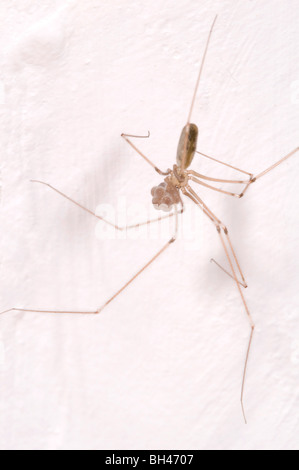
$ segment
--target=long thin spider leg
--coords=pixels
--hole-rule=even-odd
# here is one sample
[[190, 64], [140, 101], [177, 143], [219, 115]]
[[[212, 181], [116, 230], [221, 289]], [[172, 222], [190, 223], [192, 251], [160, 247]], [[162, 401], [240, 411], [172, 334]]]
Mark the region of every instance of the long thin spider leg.
[[[210, 261], [214, 263], [224, 272], [230, 277], [234, 280], [234, 277], [222, 266], [213, 258], [212, 257]], [[247, 284], [239, 280], [237, 281], [245, 288], [249, 287], [247, 285]]]
[[[129, 225], [121, 227], [114, 224], [100, 216], [95, 214], [95, 213], [74, 200], [65, 194], [48, 183], [37, 180], [31, 180], [31, 182], [39, 183], [49, 187], [50, 188], [77, 206], [90, 214], [100, 220], [104, 222], [118, 230], [122, 231], [130, 229], [136, 228], [143, 225], [148, 225], [155, 222], [159, 222], [161, 220], [172, 217], [176, 214], [173, 212], [169, 214], [152, 219], [136, 224]], [[183, 205], [179, 213], [182, 213], [184, 210]]]
[[247, 423], [244, 406], [244, 395], [245, 383], [247, 372], [248, 360], [255, 326], [243, 294], [236, 276], [232, 261], [230, 257], [221, 232], [220, 227], [218, 227], [217, 230], [219, 234], [226, 256], [229, 262], [232, 273], [243, 302], [250, 325], [251, 329], [246, 356], [244, 367], [242, 382], [241, 393], [241, 401], [242, 411], [246, 425]]
[[[248, 361], [252, 342], [253, 335], [255, 327], [253, 320], [250, 313], [244, 296], [233, 265], [233, 262], [226, 245], [222, 235], [222, 229], [228, 240], [230, 248], [232, 248], [231, 242], [228, 237], [227, 227], [221, 223], [219, 225], [219, 219], [212, 220], [213, 214], [206, 205], [202, 205], [199, 197], [197, 203], [197, 196], [190, 186], [187, 186], [187, 190], [189, 190], [185, 192], [186, 196], [190, 192], [191, 199], [195, 201], [199, 207], [201, 207], [213, 222], [216, 227], [218, 233], [224, 250], [231, 269], [232, 275], [242, 300], [248, 320], [250, 325], [251, 331], [248, 344], [244, 367], [243, 374], [241, 390], [241, 405], [245, 423], [247, 423], [244, 406], [244, 395], [245, 383], [247, 372]], [[234, 250], [233, 252], [234, 258], [235, 258]]]
[[120, 135], [122, 136], [134, 138], [149, 138], [150, 136], [150, 132], [149, 130], [147, 135], [138, 135], [128, 134], [124, 133]]
[[241, 197], [241, 195], [236, 193], [229, 192], [212, 186], [201, 181], [197, 178], [193, 176], [189, 176], [189, 179], [198, 184], [213, 190], [221, 193], [239, 198]]
[[27, 312], [36, 313], [49, 313], [68, 314], [96, 314], [100, 313], [96, 310], [97, 311], [70, 311], [50, 309], [50, 310], [31, 309], [17, 308], [13, 308], [0, 312], [0, 315], [3, 314], [13, 311]]
[[[247, 287], [247, 284], [241, 268], [237, 257], [232, 245], [226, 226], [222, 223], [220, 219], [215, 216], [215, 215], [202, 200], [192, 188], [188, 185], [187, 187], [189, 192], [190, 192], [198, 203], [204, 208], [206, 213], [210, 215], [211, 220], [215, 221], [215, 223], [221, 227], [226, 235], [227, 240], [229, 244], [234, 259], [239, 272], [243, 282], [238, 281], [242, 286], [244, 283], [244, 287]], [[220, 266], [225, 273], [227, 271], [226, 270]]]
[[[190, 122], [193, 109], [198, 89], [203, 69], [206, 57], [209, 44], [213, 29], [218, 15], [216, 15], [211, 26], [206, 44], [200, 67], [199, 73], [197, 79], [195, 87], [191, 104], [189, 112], [187, 121], [188, 123]], [[183, 167], [184, 169], [184, 164]]]
[[[241, 172], [249, 175], [250, 179], [246, 182], [245, 181], [246, 185], [242, 192], [238, 194], [226, 192], [221, 190], [217, 188], [209, 187], [212, 189], [240, 198], [244, 196], [250, 185], [269, 172], [285, 161], [299, 151], [299, 147], [297, 147], [265, 170], [260, 173], [256, 176], [252, 174], [239, 169], [228, 164], [215, 159], [207, 155], [197, 151], [197, 153], [217, 162]], [[197, 173], [192, 170], [188, 172], [192, 175], [197, 176], [204, 179], [208, 179], [212, 181], [238, 183], [238, 181], [233, 181], [216, 179], [204, 176]], [[193, 180], [197, 183], [198, 181]], [[198, 183], [203, 185], [203, 183]]]
[[[243, 197], [250, 184], [255, 181], [252, 174], [249, 180], [246, 181], [242, 180], [235, 180], [221, 179], [209, 177], [196, 172], [194, 170], [190, 170], [186, 172], [190, 175], [190, 179], [195, 182], [215, 191], [217, 191], [225, 194], [228, 195], [239, 198]], [[213, 186], [207, 184], [200, 181], [196, 178], [195, 177], [211, 181], [227, 183], [241, 184], [245, 184], [245, 188], [239, 193], [233, 193], [228, 191], [222, 190]]]
[[[182, 187], [182, 192], [196, 204], [201, 208], [204, 213], [208, 216], [213, 223], [219, 223], [221, 226], [221, 221], [215, 217], [213, 213], [207, 209], [207, 205], [206, 207], [203, 203], [200, 203], [198, 199], [193, 196], [183, 188]], [[247, 285], [242, 272], [236, 256], [234, 250], [232, 249], [233, 254], [241, 276], [242, 280], [242, 281], [238, 280], [239, 284], [245, 288], [247, 288]], [[214, 262], [220, 268], [229, 276], [234, 280], [235, 280], [233, 276], [224, 268], [217, 262], [213, 259], [211, 259], [211, 262]]]
[[170, 245], [175, 242], [177, 236], [178, 224], [178, 213], [176, 210], [176, 213], [175, 232], [173, 236], [146, 264], [123, 286], [111, 297], [100, 307], [99, 312], [100, 312], [108, 305], [125, 289], [137, 278], [140, 274], [156, 260]]
[[255, 176], [254, 180], [256, 180], [263, 176], [267, 173], [269, 172], [276, 167], [289, 158], [297, 152], [299, 151], [299, 147], [296, 148], [285, 156], [283, 157], [275, 163], [265, 170], [260, 173], [256, 176]]
[[26, 309], [13, 307], [15, 308], [8, 309], [0, 313], [1, 314], [7, 313], [13, 311], [17, 311], [39, 313], [50, 313], [67, 314], [71, 313], [78, 314], [98, 314], [109, 304], [122, 292], [143, 272], [173, 243], [177, 239], [178, 225], [178, 211], [175, 205], [175, 228], [173, 236], [144, 266], [127, 282], [111, 297], [98, 309], [95, 311], [70, 311], [50, 309], [45, 310], [41, 309], [34, 309], [28, 308]]
[[231, 179], [233, 180], [225, 179], [215, 178], [204, 175], [197, 172], [193, 170], [187, 170], [187, 174], [206, 180], [216, 182], [230, 183], [241, 184], [247, 184], [248, 182], [248, 180], [239, 180]]
[[132, 148], [149, 164], [154, 168], [156, 172], [157, 172], [161, 175], [167, 175], [169, 174], [171, 170], [167, 170], [166, 172], [161, 171], [151, 160], [147, 157], [130, 141], [128, 137], [139, 138], [146, 138], [150, 136], [140, 136], [122, 133], [121, 135]]
[[186, 153], [187, 147], [188, 134], [188, 130], [190, 123], [191, 117], [194, 106], [195, 101], [199, 85], [203, 69], [207, 53], [210, 40], [215, 23], [217, 19], [217, 15], [216, 15], [211, 26], [206, 44], [200, 67], [199, 73], [197, 79], [194, 91], [187, 120], [185, 137], [184, 141], [183, 150], [182, 156], [181, 167], [184, 171], [185, 167], [186, 159], [187, 151]]
[[254, 175], [246, 171], [240, 169], [229, 164], [225, 162], [223, 162], [212, 157], [207, 155], [201, 152], [197, 151], [195, 152], [205, 157], [218, 163], [233, 169], [245, 174], [246, 174], [251, 177]]
[[252, 177], [243, 191], [240, 195], [240, 197], [244, 196], [245, 193], [251, 184], [255, 182], [260, 178], [266, 174], [271, 171], [279, 165], [295, 154], [295, 153], [299, 151], [299, 147], [297, 147], [272, 165], [265, 170], [260, 173], [256, 176]]

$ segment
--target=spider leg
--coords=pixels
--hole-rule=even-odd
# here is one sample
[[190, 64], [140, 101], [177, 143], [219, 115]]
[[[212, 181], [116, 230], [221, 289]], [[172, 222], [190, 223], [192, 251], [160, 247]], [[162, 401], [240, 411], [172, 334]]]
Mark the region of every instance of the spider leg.
[[241, 195], [236, 193], [229, 192], [215, 187], [201, 181], [197, 178], [193, 176], [189, 176], [189, 180], [191, 180], [196, 183], [200, 185], [221, 193], [239, 198], [241, 197]]
[[[222, 266], [213, 258], [212, 257], [210, 261], [214, 263], [224, 272], [230, 277], [234, 280], [234, 277]], [[239, 284], [243, 286], [245, 288], [247, 288], [248, 287], [244, 279], [243, 278], [243, 282], [239, 280], [238, 279]]]
[[92, 311], [93, 310], [87, 311], [77, 311], [73, 310], [71, 311], [57, 310], [53, 309], [49, 310], [30, 309], [18, 308], [12, 308], [7, 310], [0, 312], [0, 314], [4, 314], [13, 311], [27, 312], [36, 313], [49, 313], [68, 314], [70, 313], [75, 314], [95, 314], [99, 313], [98, 310]]
[[146, 269], [159, 257], [170, 245], [176, 241], [178, 225], [178, 222], [177, 217], [178, 213], [176, 211], [176, 223], [175, 232], [172, 238], [153, 256], [135, 275], [123, 286], [111, 297], [101, 306], [98, 312], [100, 312], [108, 305], [122, 292], [144, 271]]
[[[221, 222], [198, 196], [188, 184], [184, 190], [183, 188], [183, 193], [196, 203], [210, 219], [215, 226], [218, 233], [230, 267], [231, 272], [231, 276], [234, 280], [240, 295], [251, 329], [246, 355], [243, 373], [241, 392], [241, 405], [245, 423], [247, 423], [244, 406], [244, 397], [245, 383], [247, 372], [248, 361], [254, 332], [255, 326], [240, 285], [233, 262], [234, 259], [240, 272], [240, 267], [228, 235], [227, 227]], [[225, 241], [222, 233], [224, 233], [227, 243]], [[230, 248], [231, 254], [229, 251]]]
[[243, 197], [245, 193], [251, 184], [255, 182], [260, 178], [266, 174], [271, 171], [279, 165], [288, 159], [292, 156], [297, 152], [299, 151], [299, 147], [297, 147], [286, 155], [273, 164], [265, 170], [260, 173], [257, 175], [251, 178], [250, 179], [247, 184], [243, 191], [239, 196], [239, 197]]
[[[195, 191], [188, 185], [188, 191], [186, 195], [202, 208], [203, 212], [208, 216], [212, 222], [216, 222], [223, 230], [226, 234], [227, 241], [240, 275], [242, 280], [237, 282], [245, 288], [247, 287], [247, 284], [241, 268], [237, 257], [231, 242], [227, 229], [222, 222], [219, 220], [199, 197]], [[235, 279], [229, 272], [213, 259], [211, 261], [218, 265], [223, 271], [235, 280]]]
[[70, 313], [77, 314], [98, 314], [109, 304], [122, 292], [143, 272], [173, 243], [177, 239], [178, 225], [178, 212], [175, 205], [175, 228], [174, 233], [172, 237], [142, 268], [111, 297], [99, 308], [97, 310], [83, 311], [78, 311], [72, 310], [70, 311], [50, 309], [45, 310], [41, 309], [21, 308], [13, 308], [0, 312], [2, 314], [14, 311], [30, 312], [37, 313], [51, 313], [66, 314]]
[[150, 134], [148, 131], [148, 136], [140, 136], [122, 133], [121, 135], [132, 148], [149, 164], [161, 175], [167, 175], [169, 174], [171, 170], [167, 170], [166, 172], [161, 171], [155, 164], [138, 149], [131, 141], [128, 137], [139, 138], [147, 138], [151, 135]]
[[[116, 225], [102, 217], [98, 215], [94, 212], [85, 207], [68, 196], [48, 183], [37, 180], [31, 180], [31, 182], [43, 184], [53, 190], [57, 193], [71, 202], [91, 215], [113, 227], [117, 230], [123, 231], [131, 229], [136, 228], [143, 225], [148, 225], [155, 222], [159, 222], [161, 220], [166, 219], [175, 215], [175, 212], [172, 212], [166, 215], [157, 217], [157, 218], [141, 222], [137, 224], [128, 225], [120, 227], [121, 226]], [[181, 203], [181, 208], [179, 212], [180, 214], [185, 210]]]
[[240, 169], [229, 164], [225, 162], [223, 162], [212, 157], [208, 155], [198, 151], [195, 152], [197, 153], [204, 157], [214, 161], [218, 163], [231, 168], [240, 172], [249, 175], [247, 176], [252, 176], [252, 174], [246, 171]]
[[[212, 160], [246, 174], [249, 175], [249, 180], [245, 181], [231, 180], [222, 179], [209, 177], [196, 172], [192, 170], [187, 171], [191, 175], [190, 179], [195, 182], [210, 189], [235, 197], [240, 198], [244, 196], [250, 185], [285, 161], [299, 151], [299, 147], [297, 147], [265, 170], [255, 176], [253, 174], [246, 172], [226, 163], [222, 162], [200, 152], [196, 152]], [[216, 182], [231, 183], [245, 183], [244, 189], [239, 193], [234, 193], [226, 191], [220, 189], [202, 182], [198, 178]]]
[[247, 180], [240, 180], [230, 179], [232, 180], [227, 179], [223, 179], [211, 177], [201, 174], [193, 170], [187, 170], [187, 174], [190, 174], [196, 177], [206, 180], [216, 182], [232, 183], [245, 184], [249, 181]]

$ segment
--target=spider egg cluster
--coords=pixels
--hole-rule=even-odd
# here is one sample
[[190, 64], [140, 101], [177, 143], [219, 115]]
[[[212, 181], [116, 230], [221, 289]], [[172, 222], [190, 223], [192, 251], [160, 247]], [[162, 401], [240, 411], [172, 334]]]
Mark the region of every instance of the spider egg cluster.
[[169, 212], [174, 204], [176, 204], [180, 202], [179, 192], [176, 187], [171, 184], [164, 181], [159, 185], [152, 188], [151, 193], [153, 197], [152, 202], [156, 209], [166, 211], [164, 212]]

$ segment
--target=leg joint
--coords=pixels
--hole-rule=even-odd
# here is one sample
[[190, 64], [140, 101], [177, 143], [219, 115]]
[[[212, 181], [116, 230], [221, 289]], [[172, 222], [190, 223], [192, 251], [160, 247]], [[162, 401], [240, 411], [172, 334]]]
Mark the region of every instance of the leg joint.
[[228, 230], [226, 226], [222, 224], [217, 223], [216, 225], [216, 229], [218, 233], [220, 233], [222, 228], [223, 232], [227, 235], [228, 234]]

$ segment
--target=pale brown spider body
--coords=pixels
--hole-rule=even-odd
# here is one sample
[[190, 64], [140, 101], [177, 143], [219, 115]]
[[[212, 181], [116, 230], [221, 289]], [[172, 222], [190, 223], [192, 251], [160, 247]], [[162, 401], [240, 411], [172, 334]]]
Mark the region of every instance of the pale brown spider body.
[[154, 206], [157, 210], [161, 210], [168, 212], [172, 209], [173, 205], [180, 203], [181, 200], [179, 191], [187, 186], [189, 179], [187, 171], [184, 169], [189, 167], [193, 159], [196, 149], [198, 133], [198, 129], [196, 125], [192, 123], [188, 123], [182, 130], [178, 145], [176, 158], [177, 164], [173, 166], [173, 170], [169, 170], [166, 172], [167, 176], [161, 184], [152, 188], [151, 193], [153, 197], [152, 202]]

